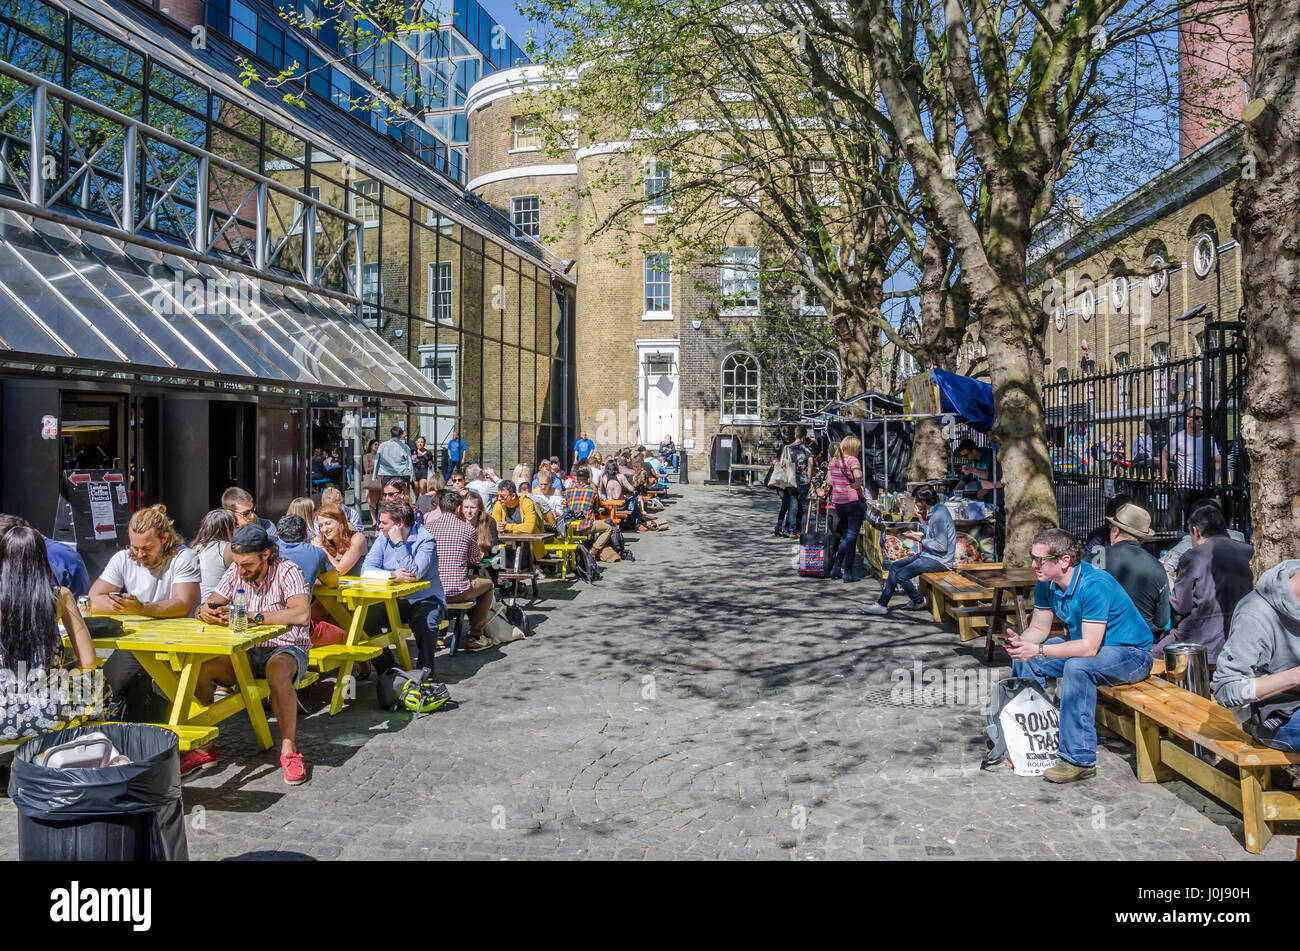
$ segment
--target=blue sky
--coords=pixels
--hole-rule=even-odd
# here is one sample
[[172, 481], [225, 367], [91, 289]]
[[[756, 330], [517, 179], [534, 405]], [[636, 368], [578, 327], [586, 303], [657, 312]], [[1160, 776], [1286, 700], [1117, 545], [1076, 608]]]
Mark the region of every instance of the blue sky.
[[480, 5], [500, 24], [505, 28], [507, 34], [522, 47], [526, 41], [526, 35], [533, 24], [521, 15], [514, 0], [480, 0]]

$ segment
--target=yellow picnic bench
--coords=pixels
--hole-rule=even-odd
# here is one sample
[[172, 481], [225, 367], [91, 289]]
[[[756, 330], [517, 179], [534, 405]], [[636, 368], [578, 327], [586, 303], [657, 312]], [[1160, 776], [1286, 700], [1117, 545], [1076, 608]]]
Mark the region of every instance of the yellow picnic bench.
[[[409, 669], [412, 663], [407, 643], [411, 630], [401, 621], [396, 600], [430, 587], [430, 582], [387, 582], [342, 578], [338, 587], [316, 586], [313, 593], [330, 614], [331, 618], [348, 632], [347, 639], [343, 644], [312, 648], [309, 656], [313, 667], [320, 672], [337, 670], [337, 677], [329, 709], [332, 716], [341, 711], [354, 664], [372, 660], [390, 646], [396, 651], [399, 667]], [[388, 622], [388, 632], [371, 637], [365, 633], [365, 621], [370, 608], [381, 605], [385, 608]], [[439, 629], [448, 627], [444, 618]]]
[[561, 569], [561, 580], [567, 580], [568, 571], [576, 568], [576, 557], [575, 553], [578, 547], [584, 543], [589, 536], [577, 532], [574, 528], [574, 522], [567, 523], [566, 532], [563, 538], [554, 538], [544, 542], [544, 548], [548, 554], [554, 554], [558, 556]]
[[[113, 615], [122, 624], [123, 634], [93, 638], [96, 649], [129, 650], [173, 704], [166, 723], [154, 724], [176, 732], [182, 751], [208, 743], [217, 736], [217, 723], [245, 709], [261, 750], [272, 747], [271, 732], [260, 700], [270, 695], [266, 681], [253, 678], [246, 651], [284, 633], [286, 625], [254, 625], [242, 634], [195, 619], [161, 619]], [[199, 671], [205, 661], [228, 655], [236, 675], [238, 690], [211, 704], [202, 704], [195, 696]], [[310, 673], [298, 686], [304, 686], [316, 678]]]

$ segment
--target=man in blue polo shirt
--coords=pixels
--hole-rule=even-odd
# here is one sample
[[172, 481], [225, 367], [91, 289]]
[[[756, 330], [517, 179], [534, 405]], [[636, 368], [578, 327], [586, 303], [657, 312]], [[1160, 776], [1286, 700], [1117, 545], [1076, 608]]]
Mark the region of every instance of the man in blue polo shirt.
[[[1007, 650], [1013, 660], [1012, 677], [1032, 677], [1045, 687], [1046, 677], [1061, 678], [1061, 715], [1058, 761], [1043, 774], [1048, 782], [1065, 783], [1094, 777], [1097, 741], [1095, 715], [1098, 683], [1125, 684], [1145, 680], [1152, 666], [1152, 632], [1130, 597], [1111, 574], [1082, 561], [1082, 545], [1068, 532], [1057, 527], [1038, 534], [1030, 550], [1037, 580], [1033, 620], [1024, 632], [1009, 631]], [[1069, 637], [1049, 638], [1053, 614], [1062, 620]]]

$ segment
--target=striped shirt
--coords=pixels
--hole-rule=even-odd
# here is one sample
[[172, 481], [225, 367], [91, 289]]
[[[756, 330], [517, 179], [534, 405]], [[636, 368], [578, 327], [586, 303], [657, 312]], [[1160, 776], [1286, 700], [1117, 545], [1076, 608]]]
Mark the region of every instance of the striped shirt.
[[437, 548], [437, 568], [444, 592], [448, 600], [470, 588], [467, 565], [481, 561], [476, 529], [457, 515], [434, 510], [426, 518], [424, 524], [427, 531], [434, 536]]
[[[286, 609], [288, 598], [300, 594], [310, 596], [302, 572], [292, 561], [282, 557], [277, 560], [259, 586], [241, 578], [238, 563], [232, 563], [226, 570], [214, 592], [232, 602], [237, 587], [243, 586], [248, 596], [248, 611], [251, 627], [253, 615]], [[310, 648], [309, 626], [292, 626], [284, 633], [266, 642], [261, 646], [293, 646]]]
[[836, 458], [832, 457], [828, 467], [828, 476], [832, 491], [831, 502], [836, 505], [850, 503], [862, 500], [860, 494], [851, 487], [854, 477], [861, 477], [862, 473], [861, 467], [856, 457], [846, 457]]

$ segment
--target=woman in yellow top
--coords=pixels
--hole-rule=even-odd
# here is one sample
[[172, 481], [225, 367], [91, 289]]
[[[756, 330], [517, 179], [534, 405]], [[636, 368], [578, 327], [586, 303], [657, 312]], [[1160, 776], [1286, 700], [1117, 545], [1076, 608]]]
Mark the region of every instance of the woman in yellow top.
[[[498, 486], [495, 503], [492, 510], [492, 518], [497, 524], [498, 536], [515, 533], [543, 534], [546, 530], [543, 518], [535, 503], [526, 496], [519, 496], [515, 485], [508, 480], [503, 480]], [[544, 541], [536, 541], [531, 544], [534, 562], [544, 559], [546, 553]]]

